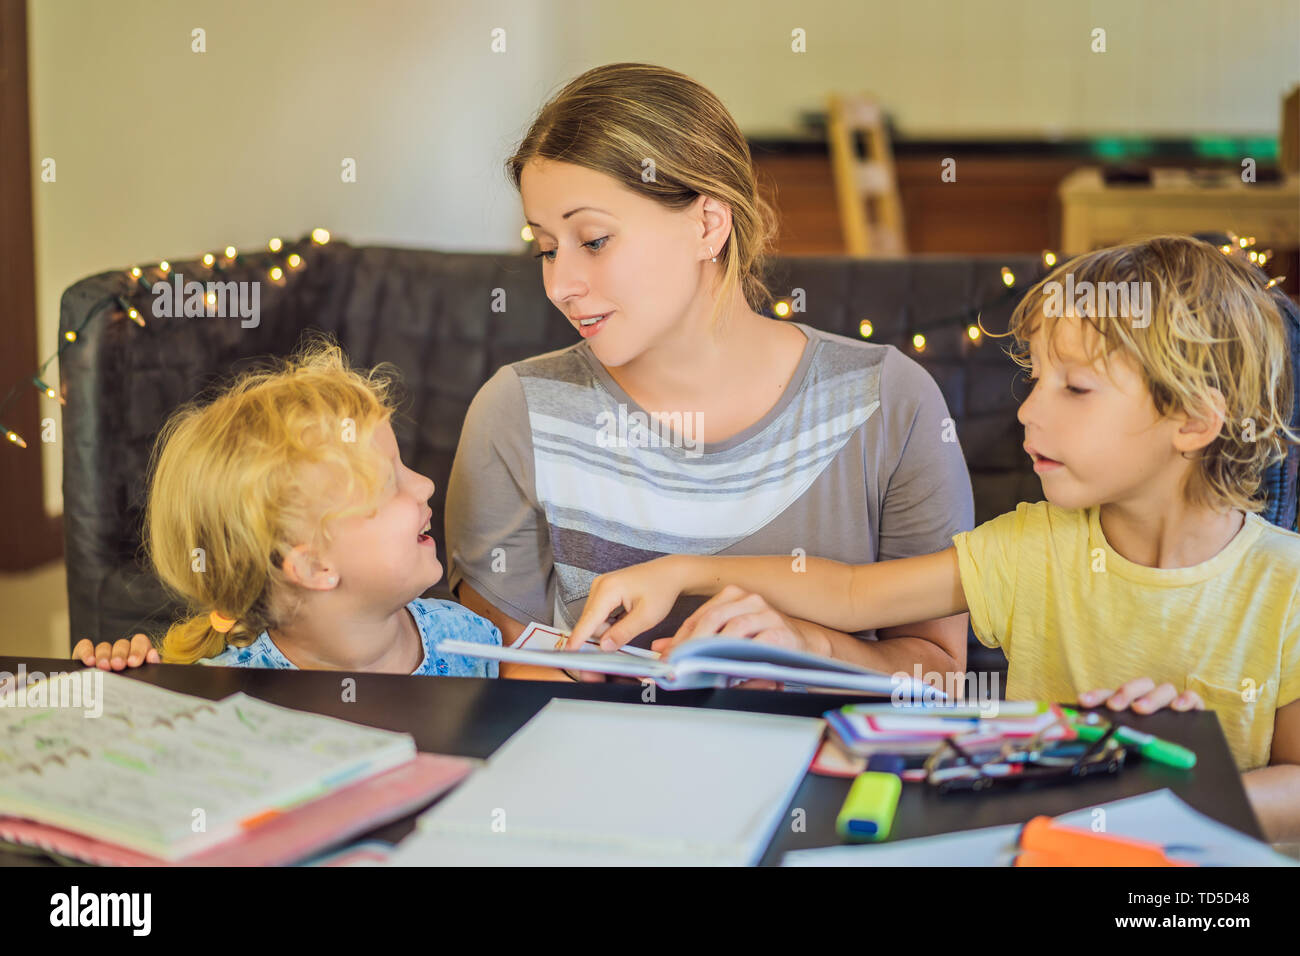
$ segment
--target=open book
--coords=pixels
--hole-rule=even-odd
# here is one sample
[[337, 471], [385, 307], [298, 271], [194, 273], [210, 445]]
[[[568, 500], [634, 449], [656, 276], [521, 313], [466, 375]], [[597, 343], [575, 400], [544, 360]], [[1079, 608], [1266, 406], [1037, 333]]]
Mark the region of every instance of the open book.
[[502, 647], [455, 640], [443, 640], [438, 647], [444, 652], [547, 667], [587, 671], [652, 680], [665, 691], [726, 686], [735, 681], [757, 679], [908, 700], [940, 701], [945, 697], [941, 691], [902, 673], [890, 675], [835, 659], [772, 646], [750, 640], [721, 637], [695, 637], [661, 657], [637, 648], [608, 652], [585, 649], [578, 651], [554, 650], [555, 641], [547, 641], [543, 649], [533, 649], [529, 633], [542, 630], [554, 635], [563, 633], [532, 623], [514, 646]]
[[[348, 788], [412, 763], [417, 755], [410, 735], [352, 724], [344, 720], [282, 708], [238, 692], [218, 702], [178, 693], [113, 673], [94, 670], [61, 674], [0, 695], [0, 815], [24, 819], [160, 861], [189, 861], [238, 840], [263, 863], [275, 857], [247, 844], [254, 833], [278, 834], [283, 849], [310, 850], [318, 837], [352, 829], [357, 814], [386, 815], [388, 801], [351, 799], [350, 804], [298, 818], [309, 826], [285, 827], [283, 818]], [[453, 784], [470, 770], [454, 758], [439, 758], [450, 763], [407, 775], [403, 803], [408, 807], [444, 777]], [[14, 840], [55, 847], [69, 845], [59, 833], [45, 835], [0, 819], [0, 834], [15, 829]], [[390, 780], [385, 792], [399, 790]]]

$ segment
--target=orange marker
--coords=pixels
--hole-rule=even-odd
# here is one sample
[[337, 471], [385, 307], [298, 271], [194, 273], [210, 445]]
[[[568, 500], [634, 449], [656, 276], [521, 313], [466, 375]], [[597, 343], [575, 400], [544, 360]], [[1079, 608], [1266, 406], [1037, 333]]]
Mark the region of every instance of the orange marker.
[[1096, 832], [1083, 828], [1064, 825], [1047, 816], [1032, 818], [1022, 829], [1018, 843], [1024, 862], [1018, 857], [1014, 865], [1021, 866], [1192, 866], [1196, 864], [1169, 858], [1163, 845]]

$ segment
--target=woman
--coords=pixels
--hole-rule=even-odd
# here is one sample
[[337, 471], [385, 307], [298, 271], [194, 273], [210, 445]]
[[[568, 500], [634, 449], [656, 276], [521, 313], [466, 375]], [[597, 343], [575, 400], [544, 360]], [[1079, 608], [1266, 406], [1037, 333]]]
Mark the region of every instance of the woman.
[[[447, 492], [448, 584], [463, 604], [494, 622], [510, 644], [531, 619], [567, 629], [577, 620], [594, 576], [667, 553], [818, 555], [856, 563], [936, 552], [973, 525], [972, 493], [959, 445], [943, 432], [948, 411], [937, 386], [922, 368], [892, 347], [853, 340], [759, 314], [772, 301], [760, 271], [775, 225], [770, 207], [759, 197], [747, 143], [717, 97], [681, 73], [645, 64], [611, 64], [583, 73], [545, 105], [506, 166], [535, 237], [546, 296], [569, 318], [582, 342], [501, 368], [479, 391], [467, 414]], [[763, 638], [766, 631], [793, 626], [826, 652], [882, 670], [961, 672], [965, 668], [966, 614], [856, 635], [785, 618], [757, 595], [744, 594], [724, 633]], [[699, 600], [681, 604], [637, 645], [673, 632]]]

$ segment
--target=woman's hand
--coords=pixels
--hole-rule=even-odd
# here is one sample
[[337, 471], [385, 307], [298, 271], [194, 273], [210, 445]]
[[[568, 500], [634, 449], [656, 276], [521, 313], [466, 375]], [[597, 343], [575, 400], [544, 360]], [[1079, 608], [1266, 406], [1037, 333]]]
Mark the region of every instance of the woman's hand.
[[793, 650], [829, 656], [830, 649], [813, 628], [806, 628], [801, 621], [787, 616], [772, 607], [762, 596], [733, 585], [729, 585], [705, 603], [686, 619], [673, 637], [655, 640], [651, 648], [666, 654], [683, 642], [697, 636], [720, 636], [746, 638]]
[[1141, 677], [1129, 681], [1117, 690], [1107, 689], [1097, 689], [1079, 695], [1078, 702], [1082, 707], [1095, 707], [1104, 702], [1112, 710], [1123, 710], [1131, 707], [1136, 713], [1148, 714], [1168, 706], [1175, 711], [1204, 710], [1206, 705], [1196, 692], [1188, 690], [1180, 694], [1171, 683], [1156, 684], [1150, 677]]
[[89, 639], [82, 639], [75, 646], [72, 653], [73, 659], [79, 659], [87, 666], [96, 666], [102, 670], [120, 671], [127, 667], [137, 667], [147, 663], [160, 663], [160, 652], [153, 646], [148, 636], [142, 633], [136, 633], [130, 640], [123, 638], [112, 644], [104, 641], [94, 646]]
[[[682, 590], [681, 579], [672, 555], [597, 576], [594, 580], [582, 613], [568, 639], [565, 650], [577, 650], [591, 637], [599, 636], [601, 649], [607, 651], [615, 650], [662, 621], [670, 612]], [[602, 628], [611, 614], [620, 610], [626, 613], [602, 632]]]

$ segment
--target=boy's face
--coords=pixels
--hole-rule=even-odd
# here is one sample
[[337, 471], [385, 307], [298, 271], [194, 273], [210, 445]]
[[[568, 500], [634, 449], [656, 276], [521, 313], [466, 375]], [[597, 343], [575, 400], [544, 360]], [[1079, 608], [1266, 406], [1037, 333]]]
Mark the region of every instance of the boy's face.
[[379, 494], [374, 513], [349, 516], [334, 521], [326, 559], [336, 570], [340, 587], [345, 587], [367, 604], [391, 602], [397, 609], [440, 581], [443, 569], [437, 557], [434, 539], [424, 532], [429, 526], [432, 512], [427, 503], [434, 490], [434, 481], [404, 466], [401, 461], [397, 443], [390, 423], [384, 422], [375, 432], [373, 444], [389, 470], [386, 483]]
[[1032, 457], [1047, 500], [1065, 509], [1137, 501], [1168, 491], [1168, 483], [1179, 475], [1181, 460], [1173, 444], [1179, 423], [1158, 413], [1137, 367], [1124, 354], [1112, 353], [1106, 366], [1099, 355], [1094, 364], [1088, 363], [1086, 345], [1094, 344], [1097, 333], [1078, 319], [1063, 318], [1056, 324], [1054, 348], [1050, 348], [1041, 324], [1029, 341], [1034, 387], [1019, 409], [1018, 418], [1025, 427], [1025, 449]]

